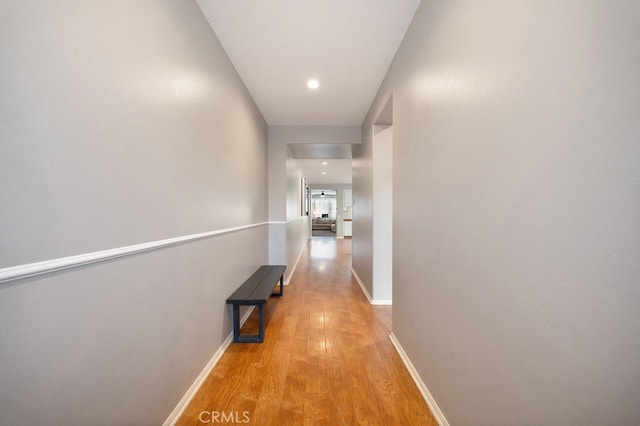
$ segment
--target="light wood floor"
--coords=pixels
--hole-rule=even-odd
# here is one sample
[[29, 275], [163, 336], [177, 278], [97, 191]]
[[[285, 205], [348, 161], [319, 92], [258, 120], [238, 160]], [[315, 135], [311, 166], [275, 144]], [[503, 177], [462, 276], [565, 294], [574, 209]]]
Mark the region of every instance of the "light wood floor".
[[[209, 411], [202, 418], [209, 422], [212, 411], [226, 414], [237, 413], [234, 417], [242, 423], [245, 411], [252, 425], [353, 425], [357, 424], [380, 425], [437, 425], [430, 411], [388, 338], [391, 328], [391, 306], [370, 306], [351, 273], [351, 240], [338, 240], [334, 238], [312, 238], [303, 254], [290, 285], [286, 286], [282, 298], [270, 297], [266, 310], [266, 336], [263, 344], [231, 344], [180, 419], [178, 425], [202, 424], [199, 418], [201, 411]], [[257, 328], [257, 308], [243, 328], [244, 332], [254, 333]]]

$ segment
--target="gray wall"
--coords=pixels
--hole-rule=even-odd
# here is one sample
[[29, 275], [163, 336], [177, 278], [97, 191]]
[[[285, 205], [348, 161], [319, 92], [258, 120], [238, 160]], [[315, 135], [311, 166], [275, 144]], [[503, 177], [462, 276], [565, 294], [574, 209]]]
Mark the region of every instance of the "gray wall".
[[[131, 2], [4, 2], [0, 7], [0, 139], [0, 268], [180, 236], [267, 221], [266, 124], [195, 2], [150, 0]], [[162, 423], [230, 331], [230, 313], [223, 300], [257, 266], [267, 261], [267, 226], [255, 228], [53, 274], [0, 285], [0, 424]]]
[[[288, 156], [286, 144], [278, 141], [273, 141], [269, 135], [268, 150], [268, 216], [271, 223], [269, 227], [269, 264], [287, 264], [287, 158]], [[284, 273], [288, 276], [290, 269]]]
[[451, 424], [638, 424], [640, 417], [640, 225], [640, 96], [639, 3], [630, 1], [482, 2], [423, 0], [363, 125], [364, 146], [354, 148], [354, 265], [363, 279], [367, 269], [370, 226], [365, 213], [370, 199], [371, 126], [389, 97], [393, 93], [394, 153], [394, 250], [393, 331]]
[[361, 141], [361, 128], [357, 126], [269, 126], [269, 135], [270, 141], [275, 141], [287, 143], [320, 144], [340, 143], [353, 144], [359, 144]]
[[285, 278], [287, 281], [291, 279], [294, 266], [300, 254], [306, 245], [309, 234], [309, 217], [301, 214], [302, 196], [302, 183], [303, 173], [301, 169], [299, 161], [293, 158], [288, 148], [286, 148], [287, 154], [286, 162], [287, 184], [287, 193], [286, 208], [287, 212], [286, 239], [287, 243], [286, 250], [286, 256], [288, 269]]
[[301, 216], [301, 182], [303, 175], [298, 161], [293, 159], [286, 143], [271, 137], [271, 129], [270, 127], [268, 148], [269, 176], [268, 180], [269, 192], [269, 218], [271, 222], [269, 232], [269, 264], [286, 264], [285, 281], [289, 282], [296, 260], [307, 241], [308, 233], [308, 218]]
[[352, 190], [353, 203], [352, 210], [352, 267], [367, 290], [369, 295], [373, 294], [373, 202], [373, 178], [372, 167], [373, 161], [372, 138], [372, 125], [363, 125], [362, 133], [363, 139], [362, 144], [353, 145], [352, 152], [352, 165], [353, 169]]

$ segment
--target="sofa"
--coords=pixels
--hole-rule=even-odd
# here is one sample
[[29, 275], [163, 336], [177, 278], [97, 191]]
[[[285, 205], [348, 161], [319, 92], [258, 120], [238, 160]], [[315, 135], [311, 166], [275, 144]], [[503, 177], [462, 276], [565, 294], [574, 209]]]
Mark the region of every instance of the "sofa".
[[[322, 217], [324, 218], [313, 218], [312, 221], [312, 230], [334, 230], [336, 221], [335, 219], [327, 218]], [[334, 225], [333, 227], [331, 226]]]

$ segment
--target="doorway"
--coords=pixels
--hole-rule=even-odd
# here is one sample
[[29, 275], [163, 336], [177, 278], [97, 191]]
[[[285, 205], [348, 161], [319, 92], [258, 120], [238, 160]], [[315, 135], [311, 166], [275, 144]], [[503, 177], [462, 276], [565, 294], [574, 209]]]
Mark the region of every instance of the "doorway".
[[323, 237], [336, 238], [337, 226], [337, 189], [311, 189], [311, 233], [312, 237]]

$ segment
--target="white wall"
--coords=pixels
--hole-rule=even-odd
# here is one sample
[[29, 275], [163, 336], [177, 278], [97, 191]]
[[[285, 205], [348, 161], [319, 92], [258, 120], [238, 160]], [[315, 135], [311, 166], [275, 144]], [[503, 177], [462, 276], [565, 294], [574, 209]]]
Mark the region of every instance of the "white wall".
[[376, 303], [390, 303], [392, 299], [393, 263], [393, 190], [392, 186], [393, 166], [393, 126], [375, 126], [372, 147], [372, 180], [373, 184], [372, 203], [372, 252], [373, 256], [372, 271], [372, 286], [373, 290], [371, 297]]
[[[266, 124], [195, 2], [149, 0], [132, 2], [4, 2], [0, 7], [0, 85], [3, 89], [0, 98], [0, 268], [267, 221]], [[2, 425], [116, 423], [158, 424], [163, 422], [231, 330], [230, 313], [224, 299], [261, 264], [267, 261], [267, 227], [257, 227], [128, 257], [0, 285], [0, 421]]]
[[451, 424], [637, 424], [640, 417], [640, 267], [640, 185], [640, 106], [639, 3], [626, 1], [482, 2], [423, 0], [364, 123], [363, 146], [354, 151], [354, 267], [369, 269], [367, 248], [356, 244], [358, 235], [369, 232], [370, 226], [356, 217], [365, 214], [371, 194], [371, 125], [393, 93], [394, 153], [394, 250], [393, 331]]

